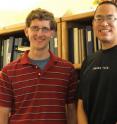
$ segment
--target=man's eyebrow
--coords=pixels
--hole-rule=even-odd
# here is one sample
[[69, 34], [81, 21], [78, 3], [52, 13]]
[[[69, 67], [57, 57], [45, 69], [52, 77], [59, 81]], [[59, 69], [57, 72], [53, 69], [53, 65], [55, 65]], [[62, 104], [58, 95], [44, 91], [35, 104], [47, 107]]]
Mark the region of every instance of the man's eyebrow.
[[95, 15], [94, 18], [100, 18], [104, 16], [101, 15]]
[[96, 15], [96, 17], [108, 16], [115, 16], [112, 14], [103, 15], [99, 14], [100, 15]]
[[105, 16], [111, 17], [115, 15], [109, 14]]

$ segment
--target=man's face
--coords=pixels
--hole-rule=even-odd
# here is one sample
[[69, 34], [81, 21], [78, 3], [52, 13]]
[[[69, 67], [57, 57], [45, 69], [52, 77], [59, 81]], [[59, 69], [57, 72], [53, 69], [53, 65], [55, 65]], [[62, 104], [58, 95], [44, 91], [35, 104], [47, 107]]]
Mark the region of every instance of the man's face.
[[48, 44], [50, 40], [51, 36], [52, 38], [53, 32], [50, 28], [50, 21], [48, 20], [41, 20], [35, 19], [33, 20], [32, 21], [30, 25], [30, 27], [28, 27], [25, 29], [25, 33], [28, 38], [29, 38], [30, 46], [32, 49], [42, 50], [44, 49], [48, 49]]
[[112, 46], [116, 44], [117, 44], [117, 9], [114, 5], [108, 4], [105, 4], [101, 5], [98, 7], [94, 17], [93, 26], [94, 31], [99, 40], [103, 43], [101, 44], [107, 44]]

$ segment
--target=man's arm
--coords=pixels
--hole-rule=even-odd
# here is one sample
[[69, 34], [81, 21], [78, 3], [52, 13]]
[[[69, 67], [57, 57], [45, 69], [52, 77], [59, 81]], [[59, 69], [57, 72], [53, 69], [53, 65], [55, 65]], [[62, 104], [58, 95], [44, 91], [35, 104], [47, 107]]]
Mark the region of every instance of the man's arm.
[[85, 113], [83, 105], [83, 100], [79, 99], [78, 101], [77, 108], [77, 123], [80, 124], [88, 124], [86, 113]]
[[75, 103], [70, 103], [72, 104], [67, 104], [66, 107], [67, 120], [67, 124], [76, 124], [77, 120], [76, 119], [76, 107]]
[[8, 124], [8, 120], [10, 112], [10, 108], [2, 107], [0, 105], [0, 124]]

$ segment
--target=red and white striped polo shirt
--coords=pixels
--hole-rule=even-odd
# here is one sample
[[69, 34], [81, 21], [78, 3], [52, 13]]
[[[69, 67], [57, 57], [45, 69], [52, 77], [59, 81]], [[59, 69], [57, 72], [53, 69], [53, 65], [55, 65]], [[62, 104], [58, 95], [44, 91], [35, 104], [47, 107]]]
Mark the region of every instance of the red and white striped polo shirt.
[[40, 70], [38, 66], [34, 65], [31, 64], [28, 59], [28, 52], [30, 51], [26, 51], [22, 57], [12, 62], [2, 69], [2, 72], [0, 76], [0, 106], [9, 107], [13, 110], [12, 111], [11, 116], [9, 120], [9, 124], [66, 124], [65, 104], [74, 102], [76, 94], [76, 87], [77, 87], [75, 71], [72, 64], [55, 56], [50, 52], [50, 60], [46, 66], [44, 70]]

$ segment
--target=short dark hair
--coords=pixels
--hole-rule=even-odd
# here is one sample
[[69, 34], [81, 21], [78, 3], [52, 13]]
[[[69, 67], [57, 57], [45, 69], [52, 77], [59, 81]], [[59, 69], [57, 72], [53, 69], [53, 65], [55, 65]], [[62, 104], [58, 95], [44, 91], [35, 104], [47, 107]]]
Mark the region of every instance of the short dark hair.
[[109, 4], [115, 6], [116, 9], [117, 7], [116, 3], [115, 3], [111, 1], [102, 1], [104, 2], [100, 2], [96, 9], [94, 13], [94, 17], [96, 12], [98, 8], [98, 7], [104, 4]]
[[39, 9], [35, 9], [31, 11], [28, 15], [26, 19], [26, 23], [25, 21], [26, 25], [26, 27], [30, 27], [30, 25], [32, 21], [32, 20], [36, 19], [43, 20], [49, 20], [50, 22], [50, 26], [51, 30], [56, 30], [56, 21], [54, 17], [53, 13], [50, 12], [44, 9], [38, 8]]

